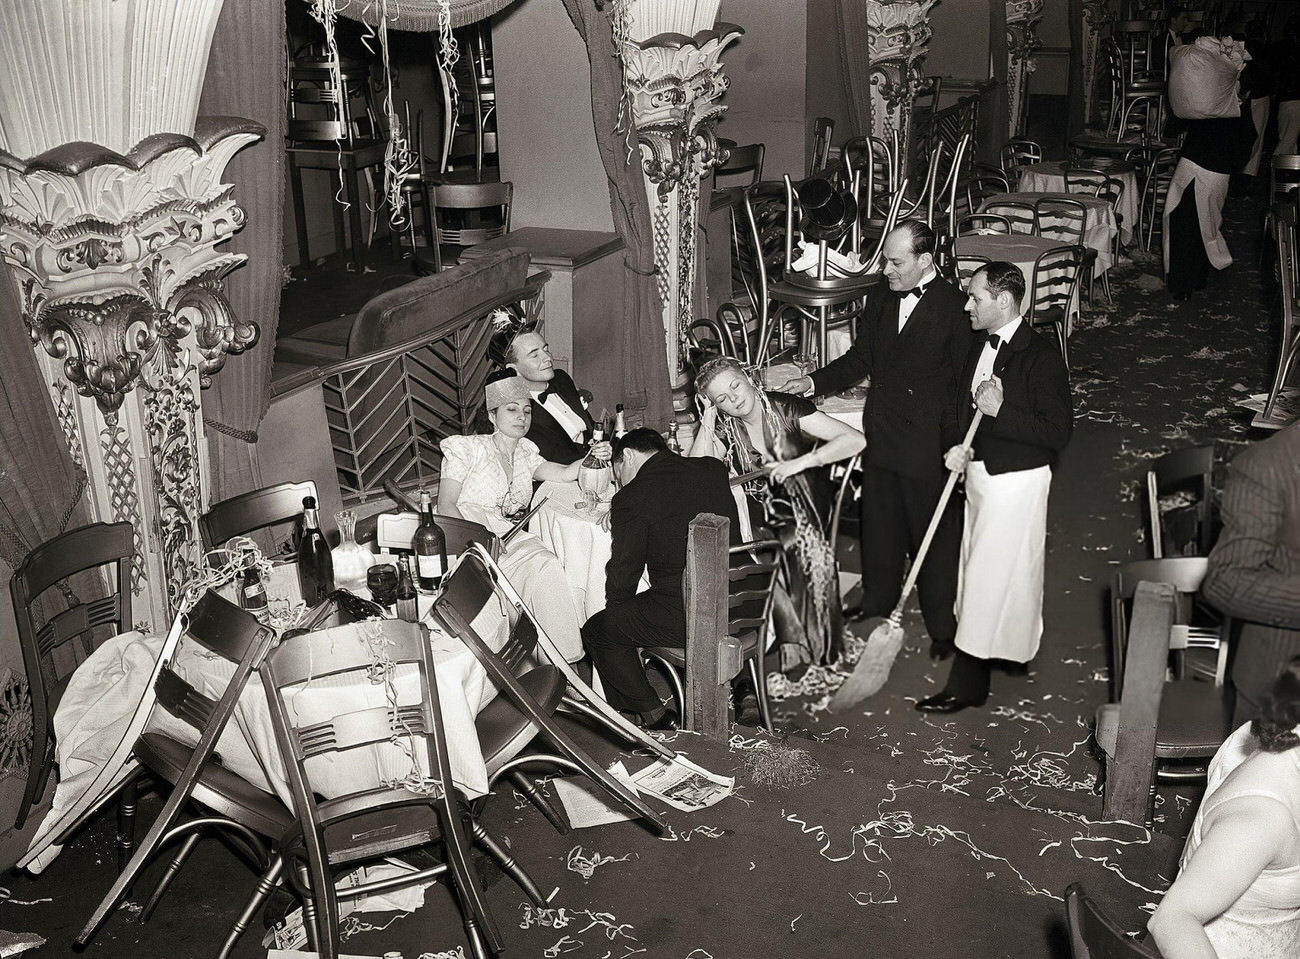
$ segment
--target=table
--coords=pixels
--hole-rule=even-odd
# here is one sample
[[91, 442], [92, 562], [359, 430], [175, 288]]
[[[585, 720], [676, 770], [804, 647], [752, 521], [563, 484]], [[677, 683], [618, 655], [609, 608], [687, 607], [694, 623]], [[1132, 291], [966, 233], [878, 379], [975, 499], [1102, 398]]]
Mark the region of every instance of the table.
[[[1099, 276], [1114, 265], [1112, 242], [1116, 234], [1117, 226], [1113, 210], [1108, 201], [1082, 194], [1072, 194], [1060, 192], [1019, 192], [1004, 194], [997, 194], [988, 198], [981, 207], [981, 213], [990, 206], [1000, 202], [1026, 202], [1032, 204], [1043, 198], [1063, 198], [1077, 201], [1085, 207], [1085, 227], [1083, 239], [1084, 246], [1095, 251], [1094, 277]], [[1026, 282], [1032, 276], [1032, 261], [1026, 273]], [[1050, 246], [1062, 245], [1060, 240], [1049, 240]], [[1024, 234], [1012, 234], [1023, 238]]]
[[[576, 482], [547, 481], [541, 485], [534, 496], [534, 502], [545, 496], [547, 500], [530, 520], [529, 531], [535, 533], [559, 559], [578, 605], [584, 621], [605, 608], [605, 570], [612, 554], [612, 536], [599, 523], [609, 510], [609, 501], [601, 503], [594, 512], [575, 508], [583, 498]], [[648, 587], [648, 580], [643, 576], [642, 589]]]
[[[1120, 218], [1120, 239], [1126, 245], [1130, 243], [1138, 222], [1140, 194], [1135, 164], [1120, 161], [1098, 162], [1096, 169], [1121, 181], [1123, 185], [1123, 192], [1116, 211]], [[1064, 171], [1069, 166], [1090, 167], [1086, 161], [1076, 165], [1061, 160], [1024, 166], [1021, 171], [1017, 192], [1031, 194], [1066, 193]], [[1070, 198], [1083, 199], [1087, 197], [1069, 193]]]
[[[1022, 313], [1028, 315], [1032, 303], [1034, 266], [1041, 253], [1064, 246], [1060, 241], [1027, 234], [962, 235], [955, 240], [954, 251], [956, 256], [979, 256], [994, 261], [1000, 260], [1010, 262], [1020, 268], [1025, 278], [1026, 292], [1021, 304]], [[1079, 308], [1078, 289], [1076, 289], [1070, 305], [1069, 316], [1077, 315]], [[1067, 321], [1067, 335], [1072, 324]]]

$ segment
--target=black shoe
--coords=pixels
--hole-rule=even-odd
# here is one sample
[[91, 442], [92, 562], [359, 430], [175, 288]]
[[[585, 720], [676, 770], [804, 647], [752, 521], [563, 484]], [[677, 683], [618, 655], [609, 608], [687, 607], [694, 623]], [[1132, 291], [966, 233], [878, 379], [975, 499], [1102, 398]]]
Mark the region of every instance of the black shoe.
[[917, 702], [914, 707], [919, 711], [933, 713], [949, 714], [958, 712], [969, 707], [983, 706], [984, 700], [975, 701], [966, 699], [946, 691], [941, 692]]
[[740, 726], [753, 727], [758, 727], [762, 725], [762, 718], [756, 693], [749, 693], [741, 698], [736, 707], [735, 723]]
[[859, 606], [857, 607], [845, 607], [842, 611], [842, 618], [845, 623], [857, 623], [866, 620], [868, 617], [864, 610]]
[[947, 642], [932, 640], [930, 645], [929, 654], [932, 660], [937, 661], [944, 661], [954, 656], [956, 649], [955, 644], [950, 641]]
[[679, 718], [677, 713], [671, 709], [665, 709], [664, 713], [656, 720], [652, 722], [643, 724], [643, 728], [647, 731], [674, 731], [679, 729]]

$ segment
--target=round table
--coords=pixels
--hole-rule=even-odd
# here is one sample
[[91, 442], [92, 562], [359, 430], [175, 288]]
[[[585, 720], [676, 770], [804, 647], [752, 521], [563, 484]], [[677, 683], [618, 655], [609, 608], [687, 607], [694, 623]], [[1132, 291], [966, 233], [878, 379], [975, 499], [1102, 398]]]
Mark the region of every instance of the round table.
[[[992, 261], [1005, 261], [1016, 265], [1024, 275], [1026, 290], [1021, 306], [1022, 312], [1027, 316], [1032, 302], [1034, 268], [1038, 257], [1049, 250], [1060, 248], [1063, 244], [1057, 240], [1026, 234], [962, 235], [955, 240], [954, 251], [956, 256], [984, 257]], [[1069, 310], [1070, 317], [1077, 315], [1079, 308], [1077, 288]], [[1072, 324], [1067, 325], [1067, 335]]]
[[[1112, 242], [1117, 230], [1114, 211], [1108, 201], [1083, 194], [1073, 194], [1061, 192], [1032, 193], [1027, 192], [997, 194], [988, 198], [981, 207], [981, 212], [1000, 202], [1007, 201], [1033, 204], [1044, 198], [1062, 198], [1079, 202], [1085, 209], [1084, 247], [1095, 251], [1094, 276], [1100, 276], [1114, 265]], [[1048, 245], [1044, 249], [1062, 245], [1062, 241], [1041, 237]], [[1032, 279], [1032, 261], [1026, 273], [1026, 283]], [[1012, 234], [1013, 237], [1024, 238], [1026, 234]]]
[[[609, 501], [601, 502], [594, 511], [576, 508], [583, 498], [576, 482], [547, 481], [540, 485], [534, 496], [534, 503], [544, 496], [548, 498], [530, 520], [529, 527], [559, 559], [584, 620], [605, 608], [605, 568], [611, 557], [613, 537], [601, 525], [601, 520], [608, 513]], [[612, 499], [612, 487], [608, 494]]]
[[[837, 394], [817, 398], [816, 403], [819, 410], [855, 429], [861, 430], [863, 425], [863, 415], [866, 391], [860, 387], [854, 387]], [[782, 363], [769, 366], [764, 373], [764, 382], [776, 388], [789, 379], [801, 375], [800, 369], [793, 363]]]
[[1051, 161], [1024, 166], [1021, 170], [1017, 193], [1038, 194], [1062, 193], [1076, 199], [1081, 197], [1072, 193], [1067, 193], [1064, 174], [1067, 167], [1093, 168], [1121, 181], [1124, 189], [1116, 210], [1120, 218], [1120, 239], [1126, 245], [1130, 243], [1137, 224], [1140, 197], [1136, 166], [1131, 163], [1120, 161], [1100, 163], [1094, 166], [1085, 161], [1080, 164], [1071, 164], [1065, 161]]

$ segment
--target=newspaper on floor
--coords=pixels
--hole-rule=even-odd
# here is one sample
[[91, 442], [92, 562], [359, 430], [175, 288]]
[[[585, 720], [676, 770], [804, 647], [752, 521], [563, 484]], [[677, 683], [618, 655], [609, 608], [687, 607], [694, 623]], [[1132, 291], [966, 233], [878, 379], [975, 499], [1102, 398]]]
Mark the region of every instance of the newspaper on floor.
[[720, 776], [698, 766], [679, 753], [672, 759], [660, 759], [631, 776], [627, 782], [637, 790], [660, 799], [676, 809], [690, 812], [711, 806], [733, 793], [734, 777]]
[[1254, 394], [1236, 401], [1236, 405], [1255, 411], [1257, 415], [1253, 418], [1251, 425], [1258, 428], [1282, 429], [1300, 417], [1300, 388], [1284, 388], [1279, 394], [1270, 416], [1265, 419], [1263, 412], [1267, 404], [1268, 393]]
[[33, 933], [15, 933], [0, 929], [0, 957], [16, 956], [28, 950], [38, 949], [46, 943], [45, 939]]
[[[601, 787], [597, 786], [585, 776], [575, 776], [552, 779], [551, 784], [559, 798], [573, 828], [582, 828], [635, 819], [638, 814], [630, 810], [621, 803], [611, 800]], [[626, 783], [629, 776], [619, 763], [621, 773], [613, 773]]]

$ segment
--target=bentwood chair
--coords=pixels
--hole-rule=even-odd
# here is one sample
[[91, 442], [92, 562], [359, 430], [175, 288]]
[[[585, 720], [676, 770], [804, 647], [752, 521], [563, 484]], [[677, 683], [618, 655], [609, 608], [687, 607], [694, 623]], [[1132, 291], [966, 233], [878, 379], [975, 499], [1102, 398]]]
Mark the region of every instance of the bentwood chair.
[[1012, 137], [1004, 145], [1000, 154], [1001, 169], [1013, 187], [1018, 183], [1021, 168], [1028, 165], [1040, 163], [1044, 160], [1043, 148], [1035, 141], [1021, 137]]
[[1031, 280], [1029, 307], [1025, 318], [1031, 327], [1050, 325], [1055, 331], [1067, 370], [1069, 366], [1068, 342], [1072, 313], [1076, 309], [1083, 259], [1082, 248], [1075, 246], [1063, 246], [1042, 252], [1036, 260]]
[[1163, 231], [1163, 216], [1166, 198], [1179, 157], [1178, 149], [1167, 148], [1154, 152], [1143, 181], [1141, 202], [1139, 207], [1142, 232], [1143, 248], [1149, 251], [1152, 247], [1155, 231]]
[[[780, 563], [781, 544], [773, 539], [737, 545], [729, 549], [727, 635], [741, 641], [743, 661], [757, 693], [763, 728], [774, 733], [763, 672], [763, 661], [766, 650], [776, 578]], [[653, 647], [642, 650], [644, 656], [662, 667], [672, 686], [679, 716], [686, 716], [687, 703], [681, 673], [686, 667], [686, 649], [674, 647]]]
[[1012, 233], [1034, 235], [1038, 233], [1037, 213], [1033, 204], [1027, 201], [1013, 200], [999, 200], [985, 204], [981, 212], [1005, 217], [1008, 222]]
[[294, 521], [302, 515], [304, 499], [309, 496], [318, 499], [316, 486], [312, 480], [294, 483], [287, 482], [237, 495], [212, 505], [199, 519], [200, 534], [205, 549], [220, 548], [233, 537], [244, 535], [271, 526]]
[[[157, 677], [137, 711], [145, 710], [147, 717], [133, 746], [134, 757], [159, 780], [173, 786], [159, 815], [127, 864], [76, 939], [83, 946], [130, 888], [150, 858], [163, 844], [186, 837], [141, 914], [147, 918], [202, 836], [199, 830], [215, 826], [223, 830], [264, 875], [263, 884], [268, 891], [275, 881], [274, 861], [261, 838], [279, 836], [293, 819], [278, 799], [225, 768], [214, 756], [215, 748], [251, 675], [260, 667], [275, 637], [274, 631], [234, 604], [209, 590], [181, 620], [184, 630], [170, 651], [165, 649]], [[201, 657], [222, 659], [230, 671], [223, 688], [210, 694], [196, 687], [176, 665], [175, 654], [187, 640], [202, 648]], [[192, 727], [195, 746], [159, 730], [150, 720], [163, 711], [177, 724]], [[226, 956], [252, 915], [245, 913], [221, 953]], [[204, 812], [188, 821], [178, 822], [181, 812], [192, 801]]]
[[1086, 226], [1086, 208], [1078, 201], [1062, 197], [1044, 196], [1035, 201], [1035, 212], [1039, 236], [1056, 240], [1066, 245], [1082, 247]]
[[957, 236], [999, 234], [1008, 235], [1012, 232], [1010, 221], [1004, 216], [998, 214], [980, 213], [973, 213], [961, 218], [958, 222], [957, 229]]
[[[10, 582], [11, 599], [28, 683], [32, 715], [32, 744], [26, 783], [14, 827], [22, 830], [31, 808], [44, 793], [55, 756], [53, 716], [77, 666], [92, 653], [98, 641], [132, 627], [132, 570], [134, 554], [133, 525], [96, 523], [66, 532], [31, 550], [15, 571]], [[83, 599], [65, 593], [72, 605], [38, 623], [38, 611], [44, 593], [77, 573], [109, 565], [113, 566], [113, 589], [103, 598]], [[127, 797], [123, 813], [129, 817], [134, 805], [134, 796]]]
[[961, 290], [966, 290], [975, 272], [992, 262], [989, 257], [980, 255], [959, 255], [955, 257], [956, 269], [956, 278]]
[[1279, 296], [1281, 303], [1279, 342], [1274, 377], [1262, 416], [1266, 419], [1272, 416], [1275, 405], [1300, 353], [1300, 245], [1300, 192], [1293, 191], [1285, 202], [1275, 204], [1273, 210], [1275, 239], [1279, 277]]
[[1073, 883], [1066, 888], [1067, 923], [1070, 935], [1071, 959], [1161, 959], [1160, 953], [1135, 939], [1110, 918], [1085, 892], [1080, 883]]
[[[400, 887], [422, 883], [451, 872], [451, 888], [460, 902], [465, 929], [474, 955], [483, 959], [502, 950], [501, 932], [490, 912], [471, 858], [466, 829], [539, 907], [545, 904], [535, 884], [480, 824], [453, 783], [428, 631], [419, 624], [387, 620], [341, 626], [284, 640], [267, 658], [261, 674], [276, 738], [286, 764], [296, 819], [280, 841], [279, 856], [312, 925], [315, 950], [324, 959], [339, 957], [339, 897], [354, 898], [397, 886], [392, 880], [365, 883], [343, 890], [335, 889], [335, 868], [382, 859], [433, 844], [440, 846], [445, 861], [400, 877]], [[298, 714], [293, 697], [303, 684], [325, 680], [366, 683], [375, 670], [413, 671], [418, 677], [418, 696], [413, 698], [388, 690], [385, 705], [308, 718]], [[346, 794], [323, 798], [313, 782], [313, 770], [327, 760], [346, 764], [356, 786]], [[395, 783], [387, 778], [409, 765], [407, 773]]]

